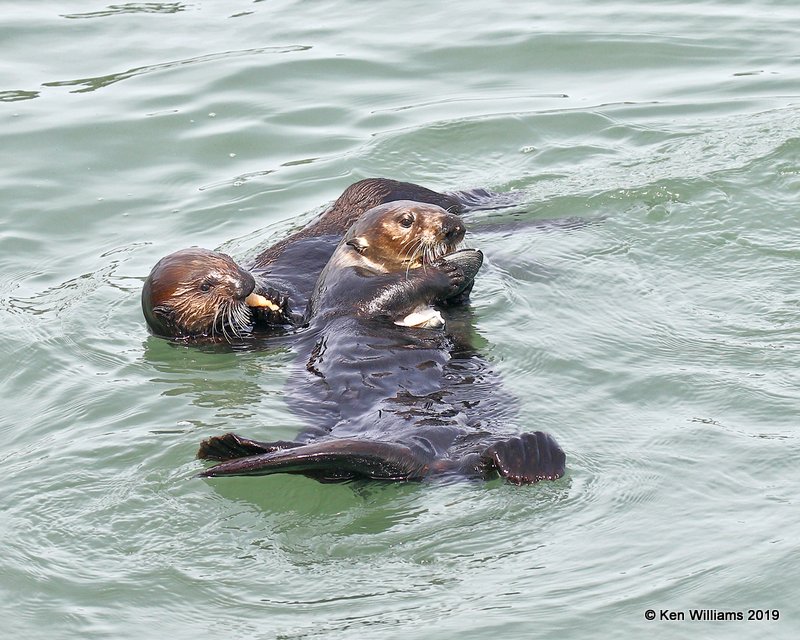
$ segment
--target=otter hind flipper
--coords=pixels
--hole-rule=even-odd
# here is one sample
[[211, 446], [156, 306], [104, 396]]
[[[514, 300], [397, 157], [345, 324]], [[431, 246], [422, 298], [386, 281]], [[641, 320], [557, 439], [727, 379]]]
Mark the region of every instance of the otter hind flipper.
[[261, 442], [242, 437], [233, 433], [227, 433], [220, 436], [214, 436], [203, 440], [197, 453], [197, 458], [220, 461], [226, 461], [264, 454], [300, 446], [300, 443], [286, 441], [268, 442]]
[[201, 472], [199, 477], [209, 477], [247, 475], [268, 475], [278, 473], [302, 473], [319, 480], [345, 480], [357, 477], [385, 480], [416, 480], [426, 476], [429, 468], [429, 458], [404, 445], [396, 443], [354, 439], [337, 439], [228, 460]]
[[515, 485], [530, 484], [543, 480], [555, 480], [563, 476], [565, 469], [565, 454], [552, 436], [546, 433], [538, 431], [531, 433], [525, 433], [496, 443], [488, 447], [481, 455], [482, 467], [489, 473], [496, 472], [508, 482]]

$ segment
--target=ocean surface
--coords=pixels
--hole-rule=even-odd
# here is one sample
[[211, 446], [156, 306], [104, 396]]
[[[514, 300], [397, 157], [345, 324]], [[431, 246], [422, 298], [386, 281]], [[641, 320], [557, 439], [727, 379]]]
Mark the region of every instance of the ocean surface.
[[[600, 638], [797, 638], [800, 626], [800, 9], [797, 0], [420, 2], [248, 0], [109, 4], [93, 1], [0, 2], [0, 323], [0, 541], [0, 613], [3, 638], [457, 639]], [[371, 175], [407, 180], [440, 190], [480, 187], [525, 194], [519, 206], [470, 217], [467, 242], [487, 255], [471, 299], [480, 349], [521, 403], [514, 428], [552, 432], [567, 453], [567, 476], [556, 482], [516, 488], [499, 481], [324, 485], [300, 476], [200, 480], [199, 440], [231, 430], [259, 439], [291, 438], [304, 425], [285, 406], [292, 353], [282, 348], [238, 352], [178, 346], [148, 335], [138, 300], [143, 280], [160, 256], [190, 245], [221, 249], [244, 261], [317, 214], [350, 184]], [[576, 216], [587, 224], [558, 224]]]

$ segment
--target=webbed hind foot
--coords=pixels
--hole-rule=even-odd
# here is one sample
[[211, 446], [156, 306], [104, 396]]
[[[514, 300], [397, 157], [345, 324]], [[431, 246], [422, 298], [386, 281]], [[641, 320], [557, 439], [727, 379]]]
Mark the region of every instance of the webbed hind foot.
[[495, 443], [483, 451], [480, 458], [482, 468], [489, 472], [495, 471], [508, 482], [515, 485], [530, 484], [543, 480], [555, 480], [563, 476], [565, 471], [565, 454], [552, 436], [546, 433], [538, 431], [531, 433], [526, 433]]
[[249, 439], [233, 433], [227, 433], [220, 436], [214, 436], [203, 440], [197, 453], [197, 458], [220, 461], [225, 461], [283, 450], [301, 446], [301, 443], [288, 441], [262, 442]]
[[[357, 439], [335, 439], [303, 445], [291, 443], [291, 448], [275, 449], [266, 452], [262, 449], [278, 443], [259, 443], [241, 438], [231, 433], [217, 438], [211, 438], [203, 443], [215, 454], [219, 451], [223, 455], [230, 449], [233, 454], [253, 450], [253, 454], [228, 456], [224, 461], [201, 472], [200, 477], [236, 476], [243, 475], [268, 475], [276, 473], [300, 473], [321, 481], [341, 481], [356, 478], [399, 481], [418, 480], [427, 475], [429, 458], [401, 444]], [[201, 453], [206, 451], [201, 444]]]

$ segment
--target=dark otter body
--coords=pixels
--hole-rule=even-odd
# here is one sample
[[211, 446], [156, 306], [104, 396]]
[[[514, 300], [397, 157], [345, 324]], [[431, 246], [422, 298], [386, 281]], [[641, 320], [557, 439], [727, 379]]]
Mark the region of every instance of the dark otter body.
[[[482, 359], [447, 330], [414, 328], [398, 325], [412, 313], [458, 294], [470, 284], [481, 263], [481, 252], [469, 250], [446, 254], [464, 234], [458, 218], [434, 206], [411, 203], [379, 206], [365, 215], [345, 236], [319, 278], [311, 304], [311, 323], [299, 340], [304, 368], [293, 376], [287, 398], [291, 408], [306, 419], [310, 426], [293, 441], [259, 442], [231, 434], [204, 440], [197, 457], [223, 461], [200, 475], [263, 475], [282, 472], [300, 473], [326, 482], [361, 478], [389, 480], [413, 480], [449, 473], [478, 477], [502, 476], [516, 485], [561, 477], [564, 471], [564, 454], [550, 435], [539, 432], [512, 435], [507, 431], [514, 403], [499, 390], [499, 380]], [[406, 255], [394, 249], [401, 244], [404, 227], [409, 238], [435, 231], [428, 244], [433, 259], [425, 260], [425, 247]], [[422, 267], [416, 266], [417, 256], [422, 256]]]
[[[143, 312], [150, 328], [157, 336], [185, 339], [229, 339], [280, 326], [296, 326], [304, 324], [306, 307], [320, 272], [332, 254], [343, 233], [368, 210], [383, 203], [404, 200], [434, 204], [456, 214], [491, 203], [495, 194], [481, 189], [444, 195], [415, 184], [373, 177], [349, 186], [327, 211], [303, 228], [266, 249], [246, 268], [256, 279], [253, 287], [247, 272], [226, 256], [200, 249], [187, 249], [168, 256], [157, 263], [146, 280], [142, 298]], [[221, 277], [209, 277], [210, 272], [220, 270], [220, 265], [227, 262], [229, 267]], [[247, 296], [253, 292], [262, 296], [261, 302]], [[207, 273], [201, 267], [203, 260], [208, 260]]]
[[468, 350], [458, 351], [454, 339], [440, 330], [399, 327], [388, 322], [343, 317], [332, 321], [317, 334], [305, 371], [297, 370], [286, 394], [290, 408], [312, 425], [291, 441], [259, 442], [230, 433], [203, 441], [197, 457], [222, 462], [199, 474], [205, 477], [299, 473], [321, 481], [340, 481], [361, 478], [384, 480], [416, 480], [447, 474], [488, 479], [499, 476], [514, 484], [530, 484], [544, 479], [555, 480], [564, 474], [565, 455], [551, 435], [540, 432], [514, 434], [513, 425], [515, 401], [502, 391], [501, 381], [480, 356]]

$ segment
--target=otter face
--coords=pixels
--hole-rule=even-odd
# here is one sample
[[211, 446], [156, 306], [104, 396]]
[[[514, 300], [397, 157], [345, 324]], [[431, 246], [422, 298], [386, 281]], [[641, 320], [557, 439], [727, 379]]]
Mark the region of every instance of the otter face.
[[252, 275], [240, 267], [227, 255], [199, 248], [191, 248], [176, 252], [165, 257], [156, 264], [145, 281], [142, 292], [142, 308], [149, 327], [157, 335], [180, 338], [221, 336], [230, 341], [232, 337], [238, 337], [249, 328], [251, 317], [246, 300], [256, 286]]
[[465, 228], [460, 218], [435, 205], [408, 201], [397, 201], [375, 207], [366, 213], [345, 235], [344, 243], [360, 255], [359, 262], [366, 262], [377, 271], [390, 272], [412, 269], [429, 264], [454, 251], [465, 235]]

